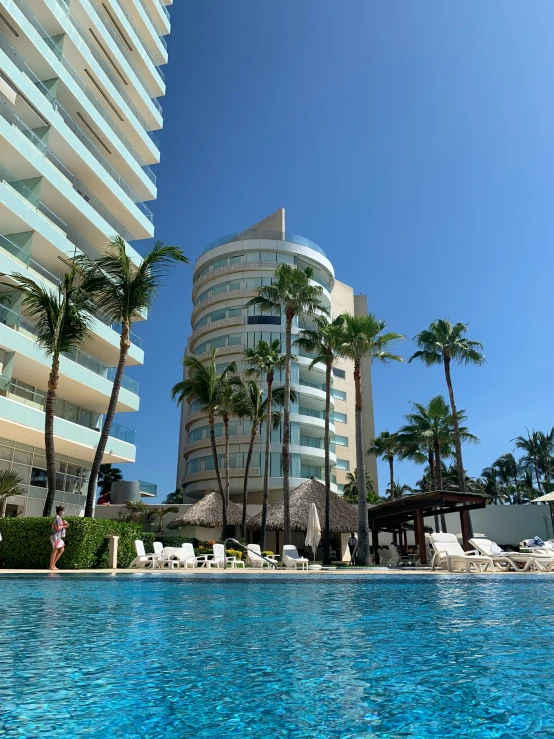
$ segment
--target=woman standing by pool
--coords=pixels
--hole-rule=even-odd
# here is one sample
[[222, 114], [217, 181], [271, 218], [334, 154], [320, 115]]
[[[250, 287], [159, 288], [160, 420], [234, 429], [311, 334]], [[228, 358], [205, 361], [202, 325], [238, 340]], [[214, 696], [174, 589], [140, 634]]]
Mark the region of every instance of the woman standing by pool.
[[52, 545], [49, 570], [57, 570], [56, 564], [63, 553], [65, 544], [64, 541], [65, 531], [68, 526], [68, 523], [60, 518], [64, 511], [64, 506], [56, 506], [56, 516], [52, 523], [52, 533], [50, 537]]

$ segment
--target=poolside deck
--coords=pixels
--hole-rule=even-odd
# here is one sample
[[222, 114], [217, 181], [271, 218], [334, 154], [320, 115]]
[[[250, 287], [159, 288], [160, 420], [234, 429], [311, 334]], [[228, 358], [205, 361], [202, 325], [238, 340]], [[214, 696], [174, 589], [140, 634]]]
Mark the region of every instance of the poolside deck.
[[432, 570], [428, 568], [396, 568], [372, 567], [370, 568], [341, 568], [334, 570], [322, 570], [314, 571], [284, 569], [236, 568], [218, 569], [206, 568], [186, 569], [182, 568], [168, 569], [100, 569], [60, 570], [53, 572], [46, 569], [0, 569], [0, 575], [35, 575], [39, 574], [53, 576], [79, 574], [129, 574], [155, 576], [164, 575], [182, 576], [217, 575], [233, 576], [242, 575], [283, 576], [322, 576], [337, 575], [347, 577], [358, 576], [385, 576], [389, 575], [416, 576], [477, 576], [481, 577], [502, 575], [553, 576], [554, 572], [495, 571], [491, 572], [449, 572], [445, 570]]

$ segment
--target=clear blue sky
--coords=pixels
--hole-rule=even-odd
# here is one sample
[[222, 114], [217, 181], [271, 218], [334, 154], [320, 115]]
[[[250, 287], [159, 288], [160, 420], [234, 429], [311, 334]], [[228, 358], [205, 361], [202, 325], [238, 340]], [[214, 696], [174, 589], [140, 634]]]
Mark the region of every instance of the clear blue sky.
[[[172, 8], [172, 34], [170, 38], [161, 164], [157, 169], [160, 197], [154, 206], [157, 238], [181, 245], [192, 262], [211, 239], [245, 227], [284, 205], [288, 229], [318, 242], [334, 264], [337, 278], [368, 294], [370, 310], [409, 338], [400, 349], [407, 358], [413, 352], [412, 337], [438, 316], [470, 323], [470, 336], [484, 343], [488, 364], [480, 369], [454, 368], [453, 379], [459, 407], [467, 410], [470, 430], [482, 439], [480, 446], [465, 448], [464, 462], [471, 476], [512, 448], [510, 440], [528, 427], [548, 429], [553, 425], [552, 237], [554, 228], [554, 181], [553, 4], [539, 0], [532, 3], [468, 0], [464, 3], [310, 0], [177, 0]], [[180, 362], [190, 326], [192, 268], [180, 267], [168, 280], [148, 323], [136, 329], [145, 337], [146, 365], [129, 372], [141, 382], [141, 411], [120, 419], [137, 430], [137, 465], [124, 467], [125, 477], [157, 482], [162, 496], [175, 488], [179, 417], [168, 390], [181, 376]], [[424, 402], [446, 390], [442, 371], [412, 364], [373, 369], [376, 431], [397, 429], [412, 400]], [[414, 483], [420, 470], [406, 464], [398, 469], [402, 482]], [[380, 489], [384, 492], [387, 471], [380, 465]]]

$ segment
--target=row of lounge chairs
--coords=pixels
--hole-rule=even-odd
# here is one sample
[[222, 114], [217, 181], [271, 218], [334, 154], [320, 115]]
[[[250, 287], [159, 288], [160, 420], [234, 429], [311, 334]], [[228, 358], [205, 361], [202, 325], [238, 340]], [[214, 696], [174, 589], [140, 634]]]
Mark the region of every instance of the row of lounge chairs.
[[[164, 547], [161, 542], [154, 542], [154, 552], [146, 554], [144, 544], [141, 540], [135, 540], [136, 557], [131, 564], [130, 568], [145, 568], [156, 569], [182, 567], [186, 569], [191, 569], [199, 567], [212, 568], [222, 568], [226, 566], [233, 568], [245, 567], [245, 562], [233, 556], [226, 556], [224, 544], [213, 544], [213, 554], [196, 555], [192, 543], [183, 543], [181, 547]], [[246, 564], [250, 567], [259, 568], [273, 568], [278, 566], [277, 555], [270, 557], [265, 557], [261, 555], [260, 544], [248, 544]], [[299, 556], [297, 549], [294, 545], [284, 545], [282, 559], [284, 566], [291, 569], [308, 569], [308, 559]]]
[[531, 571], [548, 572], [554, 571], [554, 542], [545, 542], [543, 547], [534, 547], [528, 552], [510, 552], [501, 550], [495, 543], [485, 537], [477, 537], [469, 540], [472, 550], [465, 552], [454, 534], [432, 533], [429, 538], [434, 553], [431, 562], [432, 571], [437, 568], [450, 571], [481, 572]]

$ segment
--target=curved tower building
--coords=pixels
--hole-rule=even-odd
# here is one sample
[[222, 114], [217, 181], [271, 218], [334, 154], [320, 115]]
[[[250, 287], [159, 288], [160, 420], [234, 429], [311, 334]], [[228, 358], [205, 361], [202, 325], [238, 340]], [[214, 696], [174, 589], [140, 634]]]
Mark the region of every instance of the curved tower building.
[[[246, 348], [254, 348], [259, 340], [280, 339], [283, 352], [285, 344], [284, 317], [263, 313], [258, 308], [246, 308], [247, 301], [256, 296], [258, 287], [270, 284], [276, 267], [281, 263], [313, 268], [313, 282], [323, 288], [322, 301], [333, 317], [344, 312], [367, 312], [366, 296], [354, 296], [351, 288], [336, 280], [333, 266], [320, 247], [308, 239], [286, 231], [284, 209], [280, 210], [245, 231], [220, 238], [207, 246], [194, 264], [192, 331], [185, 352], [205, 361], [210, 361], [212, 348], [217, 350], [217, 364], [219, 372], [233, 360], [243, 373], [246, 368], [242, 357]], [[310, 370], [311, 358], [301, 350], [293, 349], [295, 356], [291, 369], [291, 382], [298, 400], [291, 404], [291, 490], [311, 476], [324, 481], [325, 368], [320, 364]], [[177, 485], [185, 487], [185, 502], [193, 502], [217, 488], [206, 413], [184, 402], [182, 409]], [[332, 490], [340, 493], [346, 481], [346, 472], [355, 470], [354, 401], [353, 370], [351, 361], [340, 360], [333, 369], [331, 437]], [[245, 465], [251, 429], [249, 423], [238, 420], [230, 423], [230, 493], [232, 501], [241, 502]], [[249, 480], [249, 501], [255, 513], [262, 503], [265, 427], [254, 448]], [[282, 493], [281, 446], [283, 433], [281, 428], [271, 432], [270, 503], [280, 498]], [[364, 390], [365, 438], [368, 442], [374, 434], [370, 366], [364, 368], [365, 385]], [[220, 465], [223, 469], [223, 423], [216, 423], [216, 441], [221, 447]], [[293, 338], [305, 324], [300, 316], [293, 321]], [[368, 470], [376, 482], [376, 465], [368, 459]], [[275, 376], [275, 385], [284, 384], [284, 372]]]

